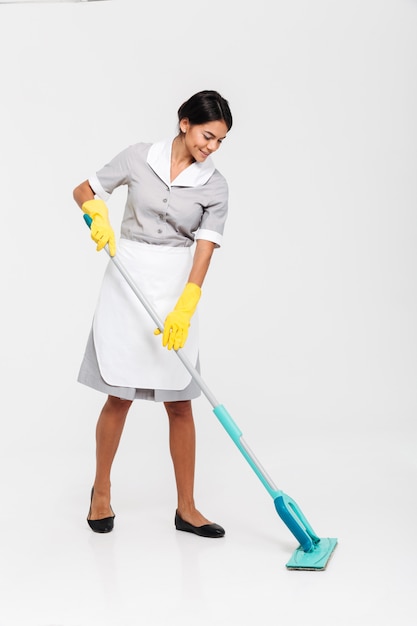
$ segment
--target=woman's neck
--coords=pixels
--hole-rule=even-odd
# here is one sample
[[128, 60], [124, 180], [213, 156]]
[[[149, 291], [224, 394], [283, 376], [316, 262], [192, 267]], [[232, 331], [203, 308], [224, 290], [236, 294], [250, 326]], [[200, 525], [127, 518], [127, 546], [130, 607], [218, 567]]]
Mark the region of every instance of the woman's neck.
[[182, 135], [178, 135], [173, 141], [171, 153], [170, 176], [172, 182], [183, 170], [184, 170], [195, 161], [187, 149]]

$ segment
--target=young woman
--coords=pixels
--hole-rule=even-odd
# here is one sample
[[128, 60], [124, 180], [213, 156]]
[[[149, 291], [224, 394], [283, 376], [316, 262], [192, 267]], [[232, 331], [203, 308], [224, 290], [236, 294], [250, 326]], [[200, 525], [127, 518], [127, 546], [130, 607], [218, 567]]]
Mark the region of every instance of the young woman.
[[[110, 223], [105, 199], [120, 185], [127, 185], [127, 199], [117, 249], [118, 257], [165, 323], [161, 340], [153, 322], [111, 261], [107, 265], [78, 381], [108, 395], [96, 426], [96, 471], [87, 521], [93, 531], [103, 533], [113, 529], [115, 517], [110, 504], [110, 473], [129, 408], [135, 398], [163, 402], [169, 419], [169, 439], [177, 489], [176, 529], [207, 537], [221, 537], [226, 533], [222, 527], [210, 521], [196, 508], [194, 500], [195, 432], [191, 401], [201, 393], [184, 366], [170, 351], [183, 348], [191, 362], [198, 368], [198, 329], [196, 309], [214, 249], [221, 245], [228, 204], [228, 187], [225, 179], [212, 163], [211, 156], [221, 145], [232, 125], [232, 117], [228, 102], [218, 92], [206, 90], [195, 94], [180, 106], [178, 113], [178, 134], [172, 139], [152, 144], [140, 143], [129, 146], [95, 174], [75, 188], [73, 195], [80, 208], [92, 218], [91, 236], [100, 251], [107, 243], [111, 257], [116, 254], [116, 239]], [[190, 249], [195, 241], [194, 254]]]

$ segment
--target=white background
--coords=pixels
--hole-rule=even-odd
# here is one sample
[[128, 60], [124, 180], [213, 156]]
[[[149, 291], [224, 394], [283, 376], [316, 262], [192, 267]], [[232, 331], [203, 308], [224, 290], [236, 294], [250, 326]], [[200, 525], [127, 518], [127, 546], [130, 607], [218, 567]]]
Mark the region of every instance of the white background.
[[[1, 257], [1, 372], [3, 399], [1, 444], [0, 626], [74, 626], [280, 623], [361, 626], [376, 623], [416, 626], [416, 483], [417, 335], [416, 330], [417, 2], [410, 0], [323, 0], [219, 2], [111, 0], [107, 2], [0, 5], [0, 170], [2, 198]], [[325, 573], [286, 571], [285, 564], [298, 544], [275, 513], [272, 501], [215, 418], [205, 397], [194, 402], [198, 434], [197, 503], [204, 513], [227, 528], [226, 538], [215, 543], [174, 532], [175, 490], [167, 444], [167, 424], [162, 405], [139, 403], [132, 408], [113, 472], [114, 533], [105, 537], [92, 534], [85, 521], [94, 469], [94, 427], [104, 396], [75, 382], [107, 257], [96, 253], [71, 192], [75, 186], [131, 142], [158, 140], [175, 133], [177, 106], [200, 89], [217, 89], [230, 101], [235, 123], [215, 160], [230, 186], [230, 211], [223, 247], [215, 253], [200, 305], [202, 377], [233, 416], [253, 450], [280, 488], [295, 498], [320, 536], [338, 537], [339, 545]], [[114, 228], [118, 230], [126, 192], [119, 188], [109, 202]]]

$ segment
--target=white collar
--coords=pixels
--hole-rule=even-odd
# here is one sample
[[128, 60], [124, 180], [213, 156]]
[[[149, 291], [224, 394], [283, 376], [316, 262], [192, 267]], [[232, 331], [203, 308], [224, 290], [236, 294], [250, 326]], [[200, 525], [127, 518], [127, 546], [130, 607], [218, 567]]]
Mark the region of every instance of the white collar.
[[158, 141], [150, 147], [147, 158], [147, 162], [157, 175], [169, 186], [176, 186], [193, 187], [205, 184], [215, 171], [215, 167], [210, 156], [203, 163], [194, 162], [185, 169], [171, 182], [170, 177], [171, 154], [173, 139]]

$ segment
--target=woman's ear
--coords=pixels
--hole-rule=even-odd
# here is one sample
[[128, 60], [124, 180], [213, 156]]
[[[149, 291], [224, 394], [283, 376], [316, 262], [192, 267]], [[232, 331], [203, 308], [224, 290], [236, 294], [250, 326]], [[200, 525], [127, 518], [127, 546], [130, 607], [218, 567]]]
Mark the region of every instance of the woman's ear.
[[179, 124], [181, 132], [184, 134], [186, 133], [190, 126], [189, 119], [187, 118], [183, 118], [182, 120], [181, 118], [180, 124]]

